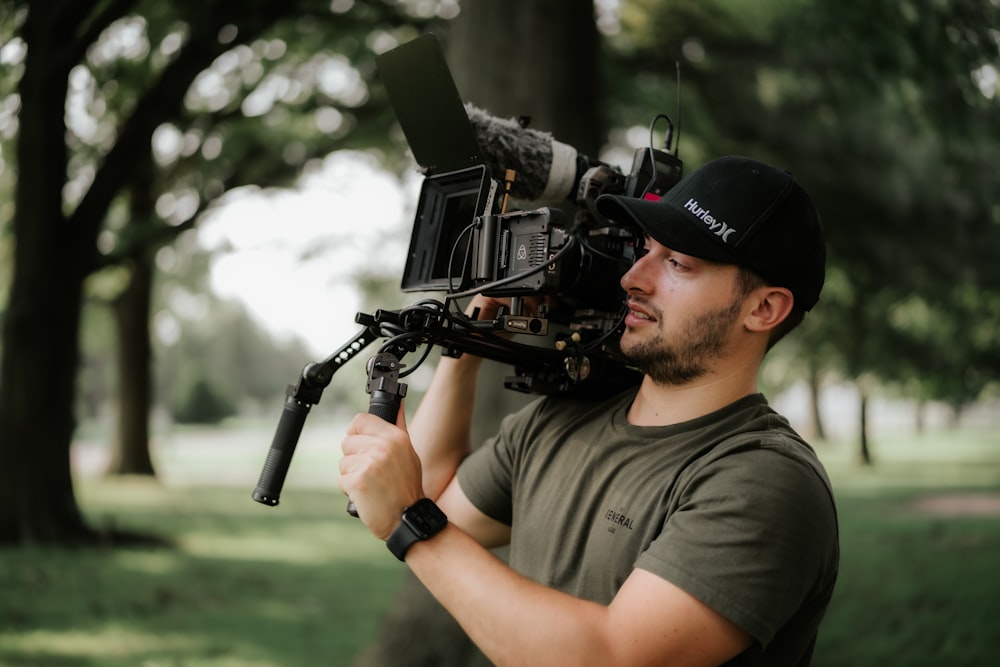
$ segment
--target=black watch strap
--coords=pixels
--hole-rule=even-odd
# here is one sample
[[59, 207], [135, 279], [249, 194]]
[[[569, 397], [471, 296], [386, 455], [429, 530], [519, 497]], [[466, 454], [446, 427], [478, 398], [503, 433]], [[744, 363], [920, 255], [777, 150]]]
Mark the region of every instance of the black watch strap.
[[447, 517], [432, 500], [425, 498], [404, 509], [400, 523], [386, 541], [387, 548], [401, 561], [405, 560], [406, 553], [415, 542], [429, 539], [442, 530], [447, 524]]

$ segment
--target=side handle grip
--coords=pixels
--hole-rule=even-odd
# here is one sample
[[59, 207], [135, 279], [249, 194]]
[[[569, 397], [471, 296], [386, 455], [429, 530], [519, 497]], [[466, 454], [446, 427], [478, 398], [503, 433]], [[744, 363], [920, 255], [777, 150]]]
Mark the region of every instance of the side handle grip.
[[271, 506], [278, 506], [281, 491], [306, 418], [311, 408], [309, 404], [303, 403], [290, 396], [285, 401], [283, 410], [257, 485], [252, 494], [253, 500]]

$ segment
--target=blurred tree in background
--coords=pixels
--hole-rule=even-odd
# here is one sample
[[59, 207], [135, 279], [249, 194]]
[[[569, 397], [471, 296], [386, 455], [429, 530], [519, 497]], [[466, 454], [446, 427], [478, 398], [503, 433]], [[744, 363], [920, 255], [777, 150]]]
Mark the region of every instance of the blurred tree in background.
[[[592, 5], [574, 0], [509, 0], [463, 4], [463, 12], [449, 24], [440, 41], [461, 98], [502, 118], [529, 118], [529, 127], [549, 133], [583, 153], [597, 156], [608, 131], [600, 112], [603, 90], [599, 69], [601, 46]], [[425, 666], [489, 666], [489, 661], [413, 575], [408, 573], [378, 636], [358, 663], [359, 667]], [[479, 443], [496, 432], [502, 418], [536, 397], [504, 389], [504, 377], [511, 374], [508, 366], [487, 360], [479, 375], [474, 398], [473, 443]], [[571, 208], [570, 202], [553, 202], [554, 207]]]
[[[706, 159], [725, 153], [746, 153], [789, 168], [807, 187], [825, 220], [830, 254], [826, 289], [818, 306], [795, 337], [795, 360], [787, 359], [788, 343], [774, 357], [817, 390], [825, 373], [856, 382], [865, 416], [869, 392], [875, 384], [895, 383], [912, 398], [947, 401], [959, 408], [977, 399], [1000, 379], [1000, 309], [1000, 277], [995, 256], [1000, 244], [1000, 207], [995, 156], [1000, 148], [1000, 2], [973, 0], [870, 2], [831, 0], [786, 0], [774, 3], [637, 0], [622, 4], [622, 31], [612, 38], [612, 98], [624, 102], [615, 106], [614, 127], [631, 127], [643, 121], [653, 101], [668, 109], [675, 63], [681, 63], [683, 122], [681, 150], [688, 172]], [[861, 460], [870, 461], [866, 423], [860, 420]]]
[[[254, 415], [273, 408], [287, 379], [295, 377], [311, 354], [301, 340], [280, 341], [256, 322], [242, 303], [220, 298], [209, 289], [208, 270], [212, 258], [208, 252], [197, 247], [186, 247], [190, 237], [186, 237], [173, 247], [164, 250], [154, 290], [150, 328], [157, 330], [150, 340], [156, 371], [151, 385], [152, 404], [181, 424], [187, 422], [180, 405], [191, 405], [190, 389], [196, 386], [211, 387], [220, 405], [229, 404], [230, 410], [216, 413], [216, 419], [199, 418], [198, 423], [218, 423], [222, 418], [236, 414]], [[115, 313], [107, 306], [119, 289], [116, 271], [104, 270], [87, 281], [87, 297], [83, 310], [81, 373], [77, 409], [80, 418], [100, 422], [107, 420], [105, 412], [119, 392], [117, 372], [108, 361], [109, 348], [114, 348]], [[149, 454], [147, 447], [137, 454], [131, 448], [113, 447], [114, 456]], [[112, 462], [111, 469], [136, 468]], [[197, 405], [189, 408], [198, 413]]]
[[[656, 113], [670, 113], [681, 130], [679, 148], [688, 172], [717, 154], [745, 153], [788, 167], [812, 191], [827, 225], [831, 260], [824, 297], [805, 325], [764, 370], [771, 382], [807, 379], [818, 397], [825, 377], [850, 378], [861, 388], [862, 415], [870, 387], [892, 385], [901, 395], [963, 407], [994, 390], [1000, 370], [1000, 269], [994, 259], [1000, 233], [995, 160], [998, 140], [998, 3], [994, 0], [898, 0], [893, 2], [632, 0], [597, 4], [596, 30], [571, 18], [591, 6], [542, 2], [517, 7], [486, 0], [463, 9], [469, 21], [485, 18], [493, 48], [474, 41], [449, 54], [462, 90], [498, 115], [532, 115], [534, 126], [627, 168], [632, 149], [650, 141], [649, 121]], [[0, 284], [4, 285], [0, 430], [0, 542], [88, 540], [91, 536], [76, 510], [67, 455], [77, 415], [110, 391], [119, 394], [118, 471], [152, 473], [148, 455], [148, 413], [153, 388], [151, 313], [178, 300], [156, 290], [165, 266], [189, 272], [187, 230], [234, 188], [288, 186], [314, 161], [338, 149], [381, 147], [380, 157], [389, 168], [402, 168], [406, 154], [374, 72], [373, 56], [432, 27], [446, 35], [458, 5], [451, 2], [146, 2], [131, 0], [52, 3], [39, 13], [38, 3], [4, 0], [0, 2]], [[113, 319], [88, 318], [95, 328], [79, 350], [82, 304], [102, 300], [112, 305]], [[119, 339], [119, 357], [114, 365], [87, 354], [88, 338]], [[230, 346], [229, 357], [255, 367], [266, 357], [248, 342]], [[238, 316], [212, 301], [217, 328], [246, 331]], [[163, 354], [202, 355], [193, 339]], [[523, 41], [533, 25], [554, 26], [550, 34]], [[88, 391], [76, 393], [78, 367]], [[869, 456], [864, 422], [858, 439]]]
[[[396, 3], [262, 2], [55, 2], [44, 6], [13, 0], [0, 3], [3, 30], [4, 165], [16, 171], [13, 208], [2, 224], [14, 238], [9, 293], [4, 312], [0, 414], [0, 542], [88, 542], [96, 537], [78, 513], [68, 463], [73, 429], [81, 311], [86, 278], [114, 266], [121, 285], [114, 300], [119, 340], [120, 447], [147, 448], [150, 389], [149, 327], [153, 266], [158, 249], [178, 238], [219, 196], [240, 185], [272, 186], [290, 183], [308, 161], [340, 148], [383, 144], [393, 117], [381, 96], [353, 83], [372, 77], [374, 46], [398, 43], [392, 32], [421, 21]], [[127, 472], [151, 472], [146, 456], [118, 456]]]

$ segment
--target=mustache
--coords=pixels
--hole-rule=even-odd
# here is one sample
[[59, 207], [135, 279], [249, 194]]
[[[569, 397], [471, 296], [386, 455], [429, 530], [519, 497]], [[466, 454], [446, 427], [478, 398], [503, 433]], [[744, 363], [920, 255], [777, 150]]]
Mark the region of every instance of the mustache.
[[628, 295], [626, 298], [626, 308], [637, 310], [647, 313], [657, 320], [662, 320], [662, 311], [646, 298], [640, 296]]

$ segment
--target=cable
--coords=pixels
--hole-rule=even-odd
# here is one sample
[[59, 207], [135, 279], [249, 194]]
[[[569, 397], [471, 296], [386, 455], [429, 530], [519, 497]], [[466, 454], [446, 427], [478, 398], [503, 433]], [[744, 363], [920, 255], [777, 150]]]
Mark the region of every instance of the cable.
[[[472, 230], [476, 227], [477, 222], [475, 219], [461, 231], [452, 247], [449, 257], [448, 268], [449, 272], [448, 279], [448, 291], [451, 292], [454, 288], [453, 282], [454, 276], [451, 272], [451, 268], [454, 264], [455, 258], [455, 254], [463, 238], [467, 234], [471, 234]], [[463, 264], [458, 276], [465, 276], [468, 267], [467, 264], [469, 255], [466, 251], [466, 255], [463, 259]]]
[[650, 121], [649, 128], [649, 142], [647, 148], [651, 171], [649, 181], [643, 191], [641, 196], [644, 197], [655, 184], [658, 176], [656, 167], [657, 163], [654, 152], [654, 132], [657, 121], [662, 119], [667, 121], [668, 125], [668, 129], [665, 137], [664, 146], [667, 153], [670, 153], [670, 146], [672, 139], [674, 125], [670, 117], [665, 114], [659, 113]]
[[561, 261], [570, 250], [576, 247], [578, 242], [576, 236], [570, 236], [565, 246], [561, 249], [546, 262], [524, 272], [466, 290], [462, 292], [454, 293], [450, 293], [445, 296], [445, 300], [453, 300], [474, 295], [520, 281], [544, 270], [550, 265]]
[[627, 305], [623, 306], [615, 326], [611, 327], [600, 336], [582, 348], [587, 352], [591, 352], [619, 331], [627, 315], [628, 310]]

